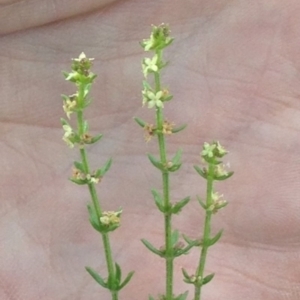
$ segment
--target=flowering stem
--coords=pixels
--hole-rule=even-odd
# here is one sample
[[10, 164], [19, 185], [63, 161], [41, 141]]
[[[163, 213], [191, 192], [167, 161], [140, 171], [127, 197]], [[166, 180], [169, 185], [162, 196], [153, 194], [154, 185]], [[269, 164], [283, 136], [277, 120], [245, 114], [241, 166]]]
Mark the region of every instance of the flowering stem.
[[[164, 215], [165, 238], [166, 260], [166, 300], [172, 300], [173, 290], [173, 264], [174, 256], [173, 258], [172, 235], [172, 213], [168, 211]], [[163, 111], [162, 107], [156, 107], [156, 124], [158, 131], [157, 135], [158, 139], [161, 163], [165, 165], [167, 164], [165, 138], [162, 132], [164, 120]], [[165, 169], [162, 173], [163, 187], [163, 191], [164, 207], [170, 207], [169, 179], [169, 171]], [[154, 75], [155, 81], [155, 89], [156, 93], [161, 90], [160, 73], [156, 72]], [[156, 54], [158, 57], [158, 61], [161, 61], [162, 51], [160, 50], [156, 50]]]
[[[105, 254], [106, 262], [108, 273], [108, 278], [115, 278], [114, 273], [115, 273], [111, 247], [108, 233], [105, 232], [101, 233]], [[94, 182], [89, 182], [88, 187], [97, 218], [99, 221], [102, 214], [102, 211]], [[80, 148], [80, 152], [83, 168], [86, 174], [90, 174], [90, 170], [86, 150], [84, 147]], [[83, 111], [79, 110], [77, 113], [77, 118], [78, 132], [80, 136], [84, 133], [84, 124]], [[81, 84], [79, 88], [78, 98], [78, 102], [83, 101], [83, 87], [82, 89], [83, 84]], [[112, 300], [118, 300], [118, 291], [110, 290], [112, 296]]]
[[[203, 279], [204, 271], [206, 260], [209, 244], [208, 246], [207, 240], [208, 242], [210, 238], [211, 226], [211, 221], [212, 211], [206, 210], [205, 222], [203, 232], [203, 243], [199, 261], [195, 276], [201, 280]], [[213, 179], [214, 169], [214, 165], [211, 163], [209, 163], [207, 179], [206, 202], [206, 207], [210, 207], [213, 202], [212, 198], [213, 188], [214, 177]], [[200, 300], [201, 298], [201, 289], [203, 285], [199, 285], [195, 285], [195, 293], [194, 300]]]

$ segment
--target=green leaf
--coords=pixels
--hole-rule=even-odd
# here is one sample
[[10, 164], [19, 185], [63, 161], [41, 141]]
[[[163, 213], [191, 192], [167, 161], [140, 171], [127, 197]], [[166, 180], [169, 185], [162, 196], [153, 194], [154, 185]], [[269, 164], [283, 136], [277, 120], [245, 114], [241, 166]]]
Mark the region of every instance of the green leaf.
[[103, 135], [101, 134], [98, 135], [94, 137], [93, 136], [90, 142], [87, 144], [93, 144], [97, 142], [101, 139]]
[[83, 132], [86, 133], [87, 133], [89, 129], [89, 125], [87, 121], [85, 120], [83, 123]]
[[147, 81], [143, 80], [145, 81], [142, 82], [143, 88], [148, 90], [153, 91], [152, 87], [150, 85]]
[[69, 72], [63, 71], [62, 72], [62, 73], [65, 78], [65, 79], [69, 76]]
[[168, 169], [170, 172], [174, 172], [178, 170], [181, 166], [183, 164], [175, 164], [170, 167], [168, 167]]
[[128, 284], [128, 283], [131, 279], [134, 274], [134, 271], [130, 271], [132, 272], [129, 272], [125, 279], [121, 284], [118, 289], [119, 290], [121, 290], [124, 286]]
[[81, 179], [69, 178], [70, 181], [76, 184], [80, 185], [84, 185], [88, 183], [88, 180], [86, 179]]
[[98, 284], [105, 288], [109, 288], [108, 287], [105, 281], [104, 280], [96, 271], [89, 267], [85, 267], [86, 271], [91, 275]]
[[89, 215], [89, 220], [92, 226], [96, 231], [101, 232], [101, 229], [98, 218], [97, 219], [97, 215], [92, 204], [88, 203], [90, 204], [87, 204], [87, 207]]
[[89, 83], [85, 85], [84, 88], [84, 98], [89, 94], [92, 84], [90, 83]]
[[178, 230], [174, 230], [171, 235], [171, 242], [173, 246], [178, 242], [179, 236], [179, 232]]
[[176, 128], [172, 129], [172, 133], [177, 133], [185, 129], [187, 126], [188, 125], [184, 124], [178, 127], [174, 127]]
[[205, 277], [204, 277], [202, 281], [202, 285], [204, 285], [210, 282], [213, 278], [215, 274], [216, 273], [211, 273], [213, 274], [208, 275]]
[[183, 238], [186, 242], [188, 244], [192, 246], [200, 246], [201, 244], [202, 243], [198, 240], [197, 239], [195, 240], [190, 239], [189, 237], [183, 234], [182, 236]]
[[62, 99], [65, 101], [69, 100], [69, 96], [65, 95], [66, 94], [61, 94]]
[[122, 272], [120, 267], [116, 262], [115, 265], [115, 269], [116, 273], [115, 274], [116, 284], [118, 287], [121, 281]]
[[74, 161], [74, 164], [75, 168], [84, 173], [85, 173], [83, 165], [81, 162]]
[[221, 237], [223, 232], [223, 229], [221, 230], [215, 235], [216, 236], [210, 239], [206, 242], [205, 243], [204, 241], [205, 245], [210, 246], [214, 245]]
[[231, 171], [230, 173], [229, 171], [227, 175], [219, 176], [214, 176], [214, 179], [218, 181], [222, 181], [227, 179], [231, 177], [231, 176], [235, 173]]
[[174, 165], [178, 165], [180, 162], [182, 154], [182, 149], [179, 149], [176, 153], [172, 160], [172, 162]]
[[180, 294], [179, 296], [174, 299], [175, 300], [186, 300], [188, 293], [188, 292], [187, 290], [184, 294]]
[[158, 161], [155, 157], [150, 154], [148, 154], [148, 157], [151, 163], [157, 168], [162, 171], [165, 171], [166, 169], [161, 162]]
[[203, 172], [203, 170], [199, 167], [195, 165], [194, 166], [195, 171], [196, 170], [199, 175], [205, 179], [207, 179], [207, 174]]
[[70, 125], [67, 120], [66, 120], [63, 118], [60, 119], [62, 126], [66, 125], [70, 126]]
[[190, 276], [184, 268], [180, 269], [182, 270], [183, 275], [185, 279], [190, 280]]
[[173, 95], [169, 94], [169, 95], [163, 98], [162, 101], [165, 102], [169, 101], [173, 99]]
[[206, 204], [203, 202], [199, 196], [197, 196], [197, 199], [199, 203], [204, 210], [208, 209], [207, 208]]
[[150, 294], [149, 296], [149, 300], [155, 300]]
[[157, 249], [148, 241], [144, 239], [141, 240], [142, 242], [146, 247], [148, 249], [155, 254], [161, 257], [164, 257], [164, 255], [161, 251]]
[[110, 158], [101, 169], [98, 169], [95, 174], [96, 177], [99, 176], [103, 177], [105, 174], [110, 168], [112, 163], [112, 159]]
[[146, 124], [147, 123], [139, 118], [135, 117], [134, 119], [138, 125], [140, 125], [143, 129], [145, 126]]
[[165, 213], [165, 210], [162, 197], [160, 195], [157, 190], [153, 189], [151, 191], [155, 201], [155, 203], [158, 208], [161, 212]]
[[175, 204], [174, 205], [172, 208], [172, 210], [171, 210], [173, 214], [175, 214], [179, 213], [186, 204], [190, 201], [190, 197], [187, 197], [183, 199]]

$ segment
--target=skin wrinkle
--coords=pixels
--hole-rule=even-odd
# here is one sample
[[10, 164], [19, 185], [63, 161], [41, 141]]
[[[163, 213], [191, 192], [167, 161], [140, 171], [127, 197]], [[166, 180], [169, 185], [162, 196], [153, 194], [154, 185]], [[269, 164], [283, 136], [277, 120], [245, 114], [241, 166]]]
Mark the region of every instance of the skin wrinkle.
[[[1, 10], [0, 15], [0, 36], [2, 36], [16, 32], [19, 32], [53, 23], [61, 22], [62, 20], [73, 19], [80, 15], [88, 14], [99, 9], [107, 9], [119, 2], [121, 0], [102, 0], [100, 4], [99, 1], [86, 0], [84, 5], [78, 0], [76, 2], [73, 0], [61, 0], [59, 5], [55, 5], [55, 0], [51, 0], [52, 6], [53, 9], [49, 12], [47, 4], [49, 4], [49, 0], [24, 0], [19, 2], [14, 2], [8, 5], [4, 5]], [[23, 15], [23, 21], [28, 23], [22, 24], [22, 19], [21, 15]], [[32, 12], [33, 8], [36, 13], [33, 16]], [[10, 25], [15, 22], [18, 25]], [[31, 19], [27, 18], [30, 13]], [[9, 21], [6, 19], [9, 15]]]

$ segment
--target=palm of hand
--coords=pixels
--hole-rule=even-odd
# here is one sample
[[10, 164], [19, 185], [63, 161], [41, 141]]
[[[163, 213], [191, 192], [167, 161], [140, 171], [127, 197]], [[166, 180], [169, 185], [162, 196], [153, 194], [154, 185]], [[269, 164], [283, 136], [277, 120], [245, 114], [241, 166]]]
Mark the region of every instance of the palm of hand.
[[[202, 221], [200, 208], [195, 199], [195, 194], [205, 195], [205, 182], [192, 171], [192, 165], [197, 163], [201, 145], [205, 140], [218, 139], [230, 150], [230, 160], [235, 172], [235, 177], [216, 188], [228, 197], [230, 205], [214, 218], [214, 231], [224, 227], [225, 234], [220, 242], [209, 251], [207, 272], [216, 272], [217, 276], [204, 290], [204, 299], [299, 299], [299, 268], [294, 267], [299, 261], [299, 236], [300, 220], [297, 203], [299, 124], [297, 116], [297, 99], [299, 86], [296, 75], [298, 64], [298, 45], [294, 42], [299, 34], [296, 3], [287, 8], [279, 1], [269, 4], [248, 5], [225, 1], [182, 4], [178, 1], [166, 1], [149, 4], [144, 1], [116, 2], [104, 8], [90, 0], [85, 3], [84, 12], [93, 11], [67, 20], [74, 7], [69, 1], [69, 11], [59, 7], [56, 13], [60, 21], [39, 26], [42, 21], [36, 16], [26, 15], [25, 27], [37, 26], [21, 32], [17, 18], [10, 19], [16, 24], [3, 21], [2, 32], [17, 31], [1, 37], [3, 75], [1, 120], [1, 164], [2, 174], [0, 299], [97, 299], [110, 297], [85, 273], [83, 266], [90, 265], [105, 275], [105, 264], [99, 237], [88, 224], [85, 206], [88, 200], [87, 189], [73, 185], [67, 181], [72, 163], [78, 156], [75, 150], [71, 152], [60, 140], [62, 132], [58, 121], [62, 113], [59, 93], [73, 93], [72, 87], [59, 78], [61, 69], [69, 70], [68, 58], [76, 56], [83, 50], [91, 57], [96, 57], [94, 71], [99, 75], [93, 90], [94, 102], [87, 113], [93, 130], [99, 130], [106, 136], [101, 143], [89, 149], [91, 164], [96, 168], [110, 156], [114, 157], [114, 165], [99, 187], [100, 196], [107, 211], [123, 206], [122, 227], [112, 235], [114, 256], [126, 272], [135, 269], [137, 275], [122, 292], [123, 299], [146, 299], [147, 294], [164, 293], [163, 262], [145, 249], [138, 239], [146, 238], [157, 246], [162, 244], [163, 219], [154, 206], [149, 189], [160, 185], [159, 173], [149, 165], [144, 153], [157, 151], [156, 140], [144, 145], [142, 133], [132, 121], [134, 115], [153, 121], [153, 111], [140, 108], [141, 73], [139, 63], [143, 53], [136, 43], [148, 34], [150, 23], [156, 24], [162, 21], [170, 23], [176, 40], [166, 56], [172, 62], [163, 79], [175, 96], [173, 102], [167, 105], [166, 117], [178, 124], [188, 122], [186, 132], [168, 138], [169, 150], [173, 151], [182, 146], [185, 152], [184, 168], [172, 177], [174, 202], [190, 194], [194, 200], [179, 217], [174, 217], [174, 226], [192, 237], [200, 235]], [[199, 254], [193, 250], [192, 255], [176, 260], [176, 271], [182, 266], [192, 273]], [[176, 278], [176, 293], [186, 290], [180, 273]], [[13, 15], [25, 9], [28, 3], [23, 1]], [[56, 21], [51, 15], [45, 15], [44, 21]]]

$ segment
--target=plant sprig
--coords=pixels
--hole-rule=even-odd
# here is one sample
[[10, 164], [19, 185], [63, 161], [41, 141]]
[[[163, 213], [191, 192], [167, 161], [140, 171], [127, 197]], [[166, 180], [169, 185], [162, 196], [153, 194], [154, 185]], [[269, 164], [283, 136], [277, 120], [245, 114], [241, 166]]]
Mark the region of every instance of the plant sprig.
[[[152, 137], [156, 136], [158, 141], [159, 153], [159, 159], [151, 154], [147, 154], [150, 161], [161, 173], [162, 177], [162, 194], [153, 188], [152, 193], [157, 207], [164, 217], [164, 231], [165, 237], [164, 245], [159, 249], [155, 248], [150, 242], [144, 239], [142, 241], [145, 246], [153, 253], [165, 259], [166, 277], [166, 294], [159, 299], [172, 300], [185, 300], [187, 296], [187, 292], [183, 293], [178, 296], [174, 296], [173, 291], [173, 285], [174, 259], [180, 255], [187, 254], [190, 249], [199, 242], [186, 238], [187, 246], [179, 239], [179, 231], [172, 228], [172, 215], [180, 213], [183, 207], [190, 201], [189, 196], [174, 204], [171, 202], [170, 187], [170, 172], [176, 172], [181, 166], [181, 161], [182, 151], [180, 148], [170, 160], [168, 157], [165, 136], [176, 133], [184, 129], [186, 125], [175, 127], [173, 122], [170, 122], [165, 119], [163, 111], [165, 104], [173, 98], [168, 89], [163, 87], [161, 81], [161, 71], [167, 64], [163, 59], [163, 50], [172, 43], [173, 39], [170, 36], [168, 25], [162, 24], [159, 26], [153, 26], [151, 34], [149, 39], [145, 39], [141, 44], [145, 51], [153, 51], [155, 55], [151, 58], [144, 58], [142, 62], [142, 69], [145, 79], [143, 82], [142, 101], [143, 105], [147, 105], [150, 109], [154, 108], [156, 120], [155, 125], [147, 123], [139, 118], [134, 119], [145, 131], [145, 138], [148, 142]], [[153, 75], [153, 81], [152, 83], [147, 80], [149, 75]], [[149, 300], [154, 299], [150, 295]]]
[[223, 146], [217, 141], [213, 141], [212, 143], [204, 143], [203, 149], [201, 153], [202, 160], [208, 165], [202, 168], [195, 165], [194, 168], [200, 176], [204, 178], [207, 182], [206, 191], [206, 200], [204, 203], [199, 196], [198, 198], [198, 202], [205, 211], [205, 216], [203, 232], [203, 237], [200, 243], [201, 248], [198, 266], [194, 275], [189, 275], [185, 269], [181, 269], [186, 283], [194, 285], [194, 296], [193, 300], [201, 300], [201, 295], [202, 287], [213, 279], [214, 273], [204, 276], [204, 273], [208, 250], [212, 246], [219, 241], [224, 230], [220, 230], [214, 237], [211, 237], [211, 223], [212, 215], [217, 213], [221, 209], [227, 205], [227, 201], [223, 199], [223, 195], [221, 195], [217, 192], [214, 191], [214, 182], [217, 181], [225, 180], [232, 176], [234, 172], [228, 172], [225, 166], [220, 159], [228, 153]]
[[109, 169], [112, 163], [110, 158], [103, 167], [91, 173], [86, 150], [86, 145], [93, 144], [99, 142], [103, 135], [92, 136], [89, 132], [89, 125], [83, 114], [84, 110], [90, 105], [91, 101], [89, 95], [91, 87], [96, 77], [96, 75], [90, 71], [93, 59], [87, 58], [85, 54], [81, 53], [78, 58], [74, 59], [71, 68], [71, 72], [64, 72], [65, 79], [75, 84], [77, 88], [75, 94], [68, 96], [62, 94], [63, 102], [63, 108], [68, 119], [75, 113], [77, 121], [77, 128], [74, 129], [66, 119], [60, 119], [65, 133], [63, 139], [71, 149], [78, 145], [80, 153], [81, 162], [75, 161], [74, 166], [73, 173], [70, 180], [76, 184], [81, 185], [87, 185], [91, 196], [92, 202], [87, 205], [90, 222], [93, 228], [101, 234], [105, 255], [108, 275], [106, 280], [90, 267], [86, 267], [87, 272], [93, 277], [98, 284], [110, 291], [112, 300], [119, 300], [118, 293], [130, 280], [134, 272], [129, 272], [123, 281], [121, 277], [122, 272], [120, 267], [113, 259], [110, 242], [109, 233], [117, 229], [120, 225], [120, 217], [123, 210], [111, 211], [103, 211], [97, 193], [95, 185], [100, 182], [105, 174]]

